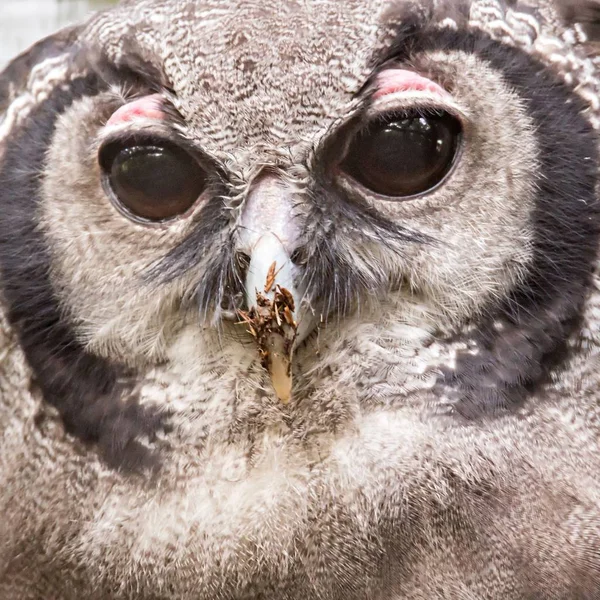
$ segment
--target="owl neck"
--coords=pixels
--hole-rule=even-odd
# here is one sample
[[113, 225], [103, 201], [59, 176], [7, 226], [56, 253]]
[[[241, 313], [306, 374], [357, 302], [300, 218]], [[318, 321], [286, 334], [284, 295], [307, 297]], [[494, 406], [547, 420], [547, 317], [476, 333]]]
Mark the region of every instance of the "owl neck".
[[40, 408], [40, 397], [35, 398], [35, 388], [33, 374], [22, 349], [17, 335], [7, 318], [6, 306], [0, 297], [0, 431], [8, 427], [10, 422], [22, 421], [27, 418], [33, 417]]

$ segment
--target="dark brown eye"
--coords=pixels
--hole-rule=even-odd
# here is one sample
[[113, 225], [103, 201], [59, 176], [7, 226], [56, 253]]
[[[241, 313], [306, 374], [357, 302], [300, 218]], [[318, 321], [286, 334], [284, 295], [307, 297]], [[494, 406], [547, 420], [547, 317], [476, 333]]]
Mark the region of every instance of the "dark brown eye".
[[100, 152], [100, 162], [106, 177], [105, 183], [108, 183], [118, 207], [127, 213], [144, 220], [155, 221], [167, 220], [182, 214], [192, 207], [207, 185], [205, 172], [195, 159], [186, 151], [171, 143], [159, 144], [120, 145], [112, 143]]
[[457, 153], [461, 136], [461, 126], [457, 119], [444, 112], [427, 114], [410, 113], [395, 116], [373, 123], [356, 135], [342, 164], [342, 169], [349, 175], [365, 187], [378, 194], [394, 197], [408, 197], [427, 192], [437, 186], [450, 171]]

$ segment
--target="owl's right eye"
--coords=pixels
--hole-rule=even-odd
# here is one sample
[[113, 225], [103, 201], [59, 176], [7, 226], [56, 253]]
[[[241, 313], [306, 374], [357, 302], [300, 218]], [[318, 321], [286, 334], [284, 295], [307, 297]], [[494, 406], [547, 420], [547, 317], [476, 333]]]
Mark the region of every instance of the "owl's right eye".
[[174, 144], [162, 141], [158, 143], [109, 143], [100, 150], [99, 159], [103, 172], [103, 183], [116, 207], [134, 220], [157, 222], [169, 220], [186, 213], [196, 202], [206, 187], [206, 173], [191, 154]]

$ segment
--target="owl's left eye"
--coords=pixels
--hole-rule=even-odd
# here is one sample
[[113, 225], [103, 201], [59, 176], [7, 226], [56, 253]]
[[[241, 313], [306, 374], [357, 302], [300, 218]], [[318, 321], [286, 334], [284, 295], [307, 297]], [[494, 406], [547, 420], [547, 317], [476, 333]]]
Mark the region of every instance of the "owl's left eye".
[[206, 173], [191, 154], [174, 144], [165, 142], [149, 143], [109, 144], [100, 150], [99, 160], [104, 173], [104, 185], [109, 188], [111, 199], [121, 211], [137, 220], [156, 222], [168, 220], [183, 214], [193, 206], [206, 187]]
[[379, 195], [397, 199], [401, 199], [426, 193], [438, 186], [449, 173], [458, 154], [462, 132], [461, 125], [455, 117], [443, 111], [427, 113], [415, 112], [389, 116], [372, 123], [355, 135], [340, 168], [364, 187]]

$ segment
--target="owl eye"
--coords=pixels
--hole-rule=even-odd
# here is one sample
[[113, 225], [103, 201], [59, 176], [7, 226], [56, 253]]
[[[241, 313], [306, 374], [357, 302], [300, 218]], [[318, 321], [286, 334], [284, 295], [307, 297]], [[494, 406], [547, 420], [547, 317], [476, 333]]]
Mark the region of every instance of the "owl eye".
[[380, 121], [373, 122], [354, 136], [341, 168], [345, 172], [362, 185], [377, 194], [398, 198], [405, 198], [430, 191], [443, 181], [453, 165], [458, 152], [461, 136], [461, 125], [456, 118], [444, 112], [429, 113], [416, 112], [390, 116]]
[[162, 142], [158, 143], [112, 143], [101, 149], [99, 158], [104, 174], [104, 186], [108, 186], [113, 201], [117, 207], [131, 217], [147, 221], [164, 221], [183, 214], [193, 206], [206, 187], [206, 173], [192, 155], [174, 144]]

